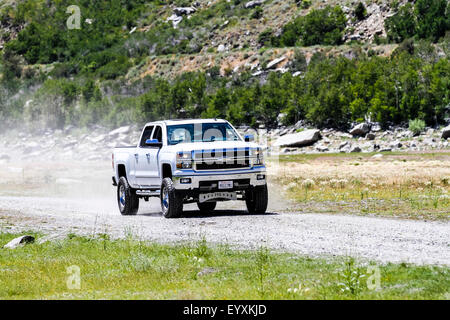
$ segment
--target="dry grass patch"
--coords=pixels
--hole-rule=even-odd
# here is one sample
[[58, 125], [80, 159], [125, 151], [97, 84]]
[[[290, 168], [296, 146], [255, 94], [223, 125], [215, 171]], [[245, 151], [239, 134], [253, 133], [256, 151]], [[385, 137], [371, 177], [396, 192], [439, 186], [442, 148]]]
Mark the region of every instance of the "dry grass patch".
[[282, 185], [288, 196], [293, 199], [303, 208], [315, 212], [329, 212], [371, 214], [386, 216], [397, 216], [409, 218], [432, 219], [448, 219], [450, 211], [450, 156], [445, 154], [435, 157], [423, 155], [394, 155], [389, 155], [379, 159], [375, 159], [368, 156], [331, 156], [299, 159], [295, 161], [282, 161], [277, 164], [271, 164], [270, 169], [275, 182]]

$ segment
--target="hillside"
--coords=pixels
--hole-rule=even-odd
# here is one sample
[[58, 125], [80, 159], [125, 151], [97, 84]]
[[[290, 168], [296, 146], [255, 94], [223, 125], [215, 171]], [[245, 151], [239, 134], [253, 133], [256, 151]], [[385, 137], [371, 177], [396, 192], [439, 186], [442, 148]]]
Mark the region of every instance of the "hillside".
[[[170, 117], [224, 117], [239, 125], [275, 127], [294, 124], [301, 120], [312, 126], [346, 128], [354, 122], [369, 120], [378, 122], [383, 126], [407, 124], [410, 119], [422, 119], [430, 126], [446, 125], [450, 110], [450, 64], [448, 58], [450, 43], [450, 8], [446, 0], [388, 1], [332, 1], [306, 0], [292, 1], [272, 0], [260, 1], [224, 0], [173, 1], [151, 0], [76, 1], [8, 0], [0, 3], [0, 46], [2, 58], [0, 64], [0, 118], [4, 124], [0, 130], [24, 124], [30, 128], [103, 125], [116, 126]], [[75, 3], [80, 9], [80, 29], [68, 29], [67, 20], [72, 14], [66, 9]]]

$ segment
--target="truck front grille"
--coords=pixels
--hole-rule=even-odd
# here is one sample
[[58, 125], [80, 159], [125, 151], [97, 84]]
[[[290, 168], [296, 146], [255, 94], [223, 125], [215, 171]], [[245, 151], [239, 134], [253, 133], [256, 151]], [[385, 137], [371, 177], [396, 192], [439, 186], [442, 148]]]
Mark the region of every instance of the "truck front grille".
[[210, 150], [207, 152], [203, 151], [194, 154], [194, 161], [196, 170], [214, 170], [233, 169], [250, 168], [250, 153], [248, 149], [240, 149], [242, 150], [234, 149], [225, 149], [223, 150]]

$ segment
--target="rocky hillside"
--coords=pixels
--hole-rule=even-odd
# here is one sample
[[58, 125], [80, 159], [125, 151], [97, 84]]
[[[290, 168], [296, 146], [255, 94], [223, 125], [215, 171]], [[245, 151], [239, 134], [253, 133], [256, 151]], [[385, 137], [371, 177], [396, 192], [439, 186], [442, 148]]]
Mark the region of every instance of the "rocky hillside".
[[[375, 121], [385, 128], [394, 125], [406, 126], [410, 120], [423, 120], [428, 125], [436, 128], [448, 124], [450, 108], [449, 86], [450, 64], [448, 57], [450, 46], [450, 6], [446, 0], [375, 0], [210, 0], [138, 0], [86, 1], [7, 0], [0, 3], [0, 119], [4, 121], [3, 129], [25, 124], [30, 129], [48, 128], [64, 130], [65, 126], [88, 127], [99, 124], [110, 128], [162, 118], [205, 117], [225, 117], [237, 125], [273, 127], [294, 125], [300, 120], [314, 127], [348, 129], [356, 122]], [[80, 28], [69, 29], [67, 23], [72, 12], [67, 10], [73, 4], [80, 9]]]

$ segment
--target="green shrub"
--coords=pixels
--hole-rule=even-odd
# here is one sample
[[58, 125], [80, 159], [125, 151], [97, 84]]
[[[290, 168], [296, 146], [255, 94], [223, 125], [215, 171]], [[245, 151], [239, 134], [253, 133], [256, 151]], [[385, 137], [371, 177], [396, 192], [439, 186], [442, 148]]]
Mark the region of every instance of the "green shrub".
[[426, 125], [424, 120], [419, 119], [409, 120], [409, 129], [414, 135], [418, 135], [422, 132], [424, 131]]
[[444, 37], [446, 32], [450, 29], [450, 3], [446, 0], [417, 0], [414, 6], [410, 3], [400, 7], [395, 15], [386, 19], [385, 25], [388, 36], [388, 40], [399, 43], [406, 39], [413, 37], [421, 39], [429, 39], [435, 42]]
[[321, 44], [326, 45], [338, 45], [342, 43], [342, 38], [346, 25], [346, 18], [344, 13], [339, 6], [334, 7], [328, 6], [323, 9], [313, 10], [305, 16], [300, 16], [284, 26], [281, 36], [277, 39], [274, 39], [272, 42], [280, 46], [309, 46]]
[[359, 2], [354, 11], [354, 14], [356, 18], [360, 21], [365, 19], [367, 14], [367, 12], [366, 8], [362, 2]]

